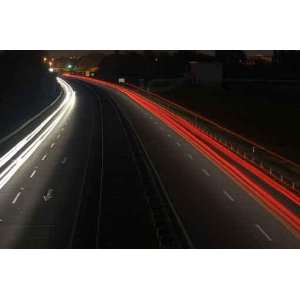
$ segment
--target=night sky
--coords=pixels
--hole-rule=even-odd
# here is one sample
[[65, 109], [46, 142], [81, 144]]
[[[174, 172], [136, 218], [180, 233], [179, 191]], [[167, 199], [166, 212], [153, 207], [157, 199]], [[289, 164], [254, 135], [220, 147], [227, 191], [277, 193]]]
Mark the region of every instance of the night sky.
[[[114, 52], [111, 50], [50, 50], [48, 51], [50, 55], [55, 57], [66, 56], [82, 56], [87, 54], [91, 52], [107, 53], [108, 54]], [[246, 54], [248, 55], [265, 54], [269, 54], [271, 55], [273, 51], [271, 50], [245, 50]], [[214, 54], [214, 50], [198, 50], [201, 52], [212, 55]]]

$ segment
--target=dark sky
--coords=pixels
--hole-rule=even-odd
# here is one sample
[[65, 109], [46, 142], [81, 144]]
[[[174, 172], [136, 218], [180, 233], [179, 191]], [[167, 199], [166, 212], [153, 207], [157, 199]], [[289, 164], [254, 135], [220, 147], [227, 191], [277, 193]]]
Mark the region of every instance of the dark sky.
[[[50, 50], [48, 51], [51, 56], [59, 57], [62, 56], [74, 56], [72, 55], [80, 56], [85, 55], [91, 52], [111, 53], [112, 52], [114, 51], [110, 50], [93, 50], [95, 51], [87, 50]], [[245, 51], [247, 55], [264, 54], [269, 54], [271, 55], [273, 51], [271, 50], [245, 50]], [[211, 50], [198, 50], [201, 51], [201, 52], [213, 55], [215, 51]]]

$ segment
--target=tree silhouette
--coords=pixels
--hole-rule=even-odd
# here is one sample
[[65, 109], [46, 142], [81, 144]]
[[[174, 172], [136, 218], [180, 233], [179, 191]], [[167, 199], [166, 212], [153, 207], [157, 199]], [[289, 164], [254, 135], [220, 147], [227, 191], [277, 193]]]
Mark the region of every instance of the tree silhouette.
[[0, 97], [4, 98], [8, 95], [12, 95], [21, 92], [25, 94], [41, 88], [42, 82], [48, 81], [51, 87], [56, 84], [54, 76], [48, 71], [48, 65], [43, 63], [43, 58], [47, 53], [44, 51], [5, 51], [0, 54], [0, 63], [1, 69], [0, 78], [1, 82], [0, 89]]

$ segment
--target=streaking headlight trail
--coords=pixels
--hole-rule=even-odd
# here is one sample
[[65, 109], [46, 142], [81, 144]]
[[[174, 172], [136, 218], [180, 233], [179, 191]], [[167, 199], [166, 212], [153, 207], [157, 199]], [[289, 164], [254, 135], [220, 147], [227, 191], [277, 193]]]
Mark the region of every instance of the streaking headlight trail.
[[64, 99], [57, 109], [49, 116], [43, 121], [29, 134], [23, 139], [16, 144], [16, 145], [0, 158], [0, 168], [7, 165], [4, 169], [0, 171], [0, 190], [7, 183], [20, 168], [31, 156], [35, 151], [46, 139], [58, 124], [63, 117], [70, 113], [75, 104], [76, 96], [74, 91], [68, 83], [58, 77], [57, 80], [64, 92]]

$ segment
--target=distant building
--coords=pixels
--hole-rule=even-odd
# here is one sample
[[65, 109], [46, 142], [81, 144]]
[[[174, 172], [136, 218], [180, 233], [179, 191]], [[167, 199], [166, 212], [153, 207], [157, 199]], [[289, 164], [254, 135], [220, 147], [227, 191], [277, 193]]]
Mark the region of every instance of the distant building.
[[263, 64], [272, 63], [272, 57], [271, 55], [258, 54], [254, 55], [248, 56], [246, 64], [249, 65]]
[[223, 76], [223, 68], [221, 63], [217, 62], [202, 62], [192, 61], [189, 63], [190, 67], [190, 71], [189, 75], [191, 78], [193, 84], [200, 85], [220, 85], [222, 84]]

